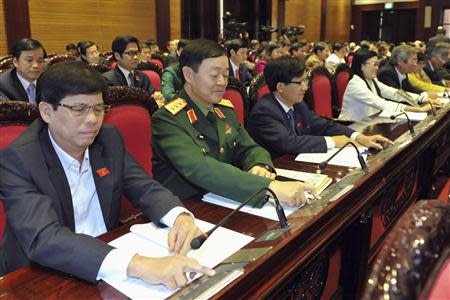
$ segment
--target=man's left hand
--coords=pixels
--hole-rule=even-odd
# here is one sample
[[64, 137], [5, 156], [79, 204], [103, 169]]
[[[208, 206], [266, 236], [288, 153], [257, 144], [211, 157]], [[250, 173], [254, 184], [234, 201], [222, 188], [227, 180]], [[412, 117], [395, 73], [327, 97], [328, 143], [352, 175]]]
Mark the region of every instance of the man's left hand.
[[376, 135], [368, 136], [363, 134], [359, 134], [356, 138], [356, 142], [362, 145], [363, 146], [370, 148], [374, 148], [380, 150], [381, 150], [389, 145], [392, 145], [393, 143], [392, 141], [380, 135]]
[[273, 173], [262, 167], [255, 165], [248, 171], [249, 173], [263, 177], [264, 177], [274, 180], [276, 176], [277, 175]]
[[194, 238], [201, 234], [202, 232], [195, 224], [193, 219], [190, 215], [185, 213], [181, 213], [176, 219], [174, 224], [169, 233], [168, 242], [169, 250], [175, 254], [186, 255], [191, 249], [190, 244], [193, 238]]

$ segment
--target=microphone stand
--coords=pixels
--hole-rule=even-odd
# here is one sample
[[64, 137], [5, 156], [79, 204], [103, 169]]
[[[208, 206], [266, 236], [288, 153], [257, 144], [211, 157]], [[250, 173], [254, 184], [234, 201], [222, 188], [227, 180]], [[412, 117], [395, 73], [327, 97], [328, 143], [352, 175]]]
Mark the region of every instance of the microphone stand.
[[431, 111], [433, 116], [437, 115], [436, 114], [435, 108], [434, 107], [430, 101], [425, 99], [419, 99], [418, 102], [419, 105], [428, 104], [431, 106]]
[[411, 135], [414, 136], [415, 134], [413, 126], [412, 126], [409, 118], [406, 112], [402, 112], [396, 115], [391, 115], [390, 118], [392, 120], [394, 120], [399, 116], [404, 114], [406, 116], [407, 120], [408, 127]]
[[214, 227], [208, 231], [198, 236], [192, 240], [190, 244], [192, 249], [199, 249], [202, 245], [217, 228], [223, 225], [228, 222], [233, 215], [252, 200], [263, 191], [269, 192], [273, 197], [275, 201], [276, 210], [279, 220], [281, 228], [285, 228], [288, 226], [287, 219], [285, 215], [284, 211], [275, 193], [271, 189], [264, 187], [258, 190], [244, 201], [236, 208], [218, 223]]
[[318, 167], [321, 170], [325, 169], [329, 162], [349, 144], [353, 146], [355, 148], [357, 155], [358, 160], [361, 166], [361, 169], [366, 170], [367, 168], [366, 161], [365, 163], [364, 159], [356, 146], [353, 142], [349, 141], [343, 145], [340, 149], [333, 154], [333, 155], [323, 162], [320, 163]]

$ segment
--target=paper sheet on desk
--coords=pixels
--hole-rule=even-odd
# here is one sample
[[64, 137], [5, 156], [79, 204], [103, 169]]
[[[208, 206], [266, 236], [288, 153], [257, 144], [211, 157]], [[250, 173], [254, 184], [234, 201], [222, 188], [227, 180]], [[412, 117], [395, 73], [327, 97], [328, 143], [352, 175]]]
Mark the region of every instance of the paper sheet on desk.
[[[408, 116], [411, 121], [420, 121], [424, 120], [427, 116], [427, 113], [425, 112], [405, 112]], [[399, 112], [386, 111], [382, 111], [379, 116], [379, 117], [384, 118], [389, 118], [394, 115], [395, 116], [399, 114]], [[406, 116], [403, 114], [395, 118], [397, 119], [406, 120]]]
[[[354, 147], [350, 146], [351, 147], [346, 147], [329, 162], [330, 165], [335, 165], [349, 167], [360, 167]], [[329, 150], [325, 153], [302, 153], [298, 155], [294, 160], [298, 161], [313, 163], [317, 163], [318, 164], [326, 160], [330, 157], [337, 151], [341, 148], [334, 148]], [[364, 154], [365, 148], [358, 148], [358, 150], [362, 155], [365, 161], [367, 160], [367, 154]]]
[[[158, 228], [152, 223], [133, 225], [130, 232], [116, 239], [108, 244], [118, 248], [124, 248], [142, 255], [152, 257], [159, 257], [173, 255], [168, 251], [167, 242], [169, 228]], [[225, 228], [219, 227], [205, 242], [201, 248], [197, 250], [191, 250], [187, 256], [198, 260], [200, 264], [211, 268], [216, 266], [226, 258], [240, 249], [253, 240], [254, 238]], [[106, 282], [127, 296], [133, 299], [165, 299], [177, 291], [171, 290], [162, 285], [150, 285], [139, 279], [129, 277], [128, 279], [123, 281], [112, 278], [105, 279]], [[205, 232], [212, 228], [214, 225], [204, 221], [196, 219], [195, 222], [200, 229]]]
[[310, 173], [298, 171], [284, 169], [276, 168], [277, 175], [288, 178], [305, 182], [314, 186], [319, 194], [332, 183], [332, 178], [326, 175], [322, 174]]
[[[275, 207], [275, 203], [273, 199], [269, 199], [269, 201], [261, 208], [256, 208], [249, 206], [245, 206], [241, 208], [241, 211], [254, 215], [277, 221], [278, 221], [278, 218]], [[203, 196], [202, 200], [206, 202], [214, 204], [232, 209], [234, 209], [240, 205], [241, 203], [225, 197], [223, 197], [213, 193], [208, 193]], [[296, 207], [290, 207], [282, 205], [286, 216], [291, 214], [299, 208]]]
[[450, 99], [447, 97], [441, 97], [439, 98], [438, 98], [443, 105], [445, 105], [449, 103]]

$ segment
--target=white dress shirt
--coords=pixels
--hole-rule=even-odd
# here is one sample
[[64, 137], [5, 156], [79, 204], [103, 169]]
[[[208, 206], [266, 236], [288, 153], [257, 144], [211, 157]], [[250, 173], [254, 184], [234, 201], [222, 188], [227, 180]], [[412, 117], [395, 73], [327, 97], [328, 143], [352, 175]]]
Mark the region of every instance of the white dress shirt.
[[[63, 150], [54, 140], [49, 130], [49, 137], [57, 155], [62, 165], [69, 184], [74, 212], [75, 228], [75, 232], [79, 234], [84, 234], [96, 237], [107, 232], [106, 227], [97, 193], [89, 158], [89, 152], [88, 148], [85, 150], [81, 164], [75, 159]], [[124, 280], [127, 278], [127, 268], [130, 261], [136, 253], [122, 249], [113, 249], [106, 256], [101, 265], [97, 276], [97, 280], [103, 279], [109, 277]], [[191, 213], [183, 207], [174, 207], [166, 215], [161, 218], [160, 222], [170, 227], [172, 227], [179, 214], [184, 213], [190, 214], [193, 217]]]
[[130, 80], [129, 75], [131, 72], [125, 69], [118, 65], [115, 67], [117, 67], [121, 70], [124, 75], [127, 82], [128, 86], [131, 86], [131, 84]]

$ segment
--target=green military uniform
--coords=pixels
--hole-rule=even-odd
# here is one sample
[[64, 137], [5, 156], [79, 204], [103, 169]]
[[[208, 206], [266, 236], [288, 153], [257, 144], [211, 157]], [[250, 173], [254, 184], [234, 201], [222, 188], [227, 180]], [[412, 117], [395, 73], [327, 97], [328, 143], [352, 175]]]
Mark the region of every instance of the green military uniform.
[[[239, 201], [243, 201], [259, 189], [270, 184], [270, 179], [251, 174], [246, 171], [259, 164], [274, 168], [269, 153], [254, 142], [238, 121], [231, 102], [227, 100], [223, 100], [210, 111], [191, 100], [184, 90], [180, 90], [180, 98], [174, 100], [156, 112], [152, 118], [153, 172], [155, 179], [183, 199], [198, 193], [208, 191]], [[249, 204], [259, 207], [263, 205], [264, 196], [260, 196]], [[207, 117], [204, 115], [208, 112], [211, 116]]]

